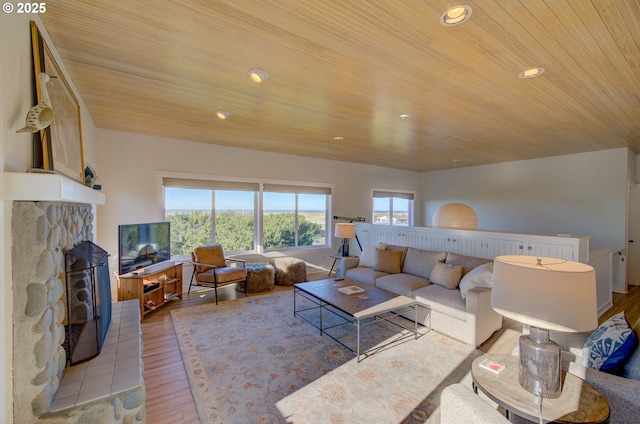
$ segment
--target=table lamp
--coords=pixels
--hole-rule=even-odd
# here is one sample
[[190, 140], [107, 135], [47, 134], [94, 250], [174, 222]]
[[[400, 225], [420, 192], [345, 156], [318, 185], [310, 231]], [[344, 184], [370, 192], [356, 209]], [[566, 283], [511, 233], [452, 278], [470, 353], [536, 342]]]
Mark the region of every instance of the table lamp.
[[349, 256], [349, 247], [350, 239], [356, 236], [355, 229], [355, 225], [352, 223], [336, 223], [335, 226], [335, 234], [334, 234], [336, 238], [342, 238], [341, 245], [340, 244], [339, 254], [344, 257]]
[[597, 308], [595, 274], [594, 268], [587, 264], [554, 258], [519, 255], [497, 256], [494, 261], [494, 277], [491, 304], [494, 310], [506, 317], [530, 325], [530, 334], [521, 336], [519, 340], [519, 353], [520, 357], [519, 378], [520, 385], [528, 391], [542, 398], [558, 398], [561, 392], [561, 364], [560, 346], [549, 339], [549, 330], [568, 332], [581, 332], [590, 331], [597, 327]]

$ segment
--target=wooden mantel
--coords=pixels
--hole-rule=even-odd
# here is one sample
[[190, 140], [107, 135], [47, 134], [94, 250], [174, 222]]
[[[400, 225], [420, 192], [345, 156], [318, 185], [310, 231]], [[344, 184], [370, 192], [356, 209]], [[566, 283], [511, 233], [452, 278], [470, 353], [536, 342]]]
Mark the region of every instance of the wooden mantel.
[[105, 195], [78, 182], [67, 177], [57, 174], [34, 173], [2, 172], [3, 185], [2, 200], [30, 201], [54, 201], [103, 205], [105, 204]]

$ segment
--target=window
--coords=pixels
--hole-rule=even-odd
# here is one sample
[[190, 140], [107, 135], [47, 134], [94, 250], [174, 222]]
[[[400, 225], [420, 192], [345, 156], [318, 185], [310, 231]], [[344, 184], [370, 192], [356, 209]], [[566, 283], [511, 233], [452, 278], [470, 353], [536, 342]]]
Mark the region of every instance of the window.
[[256, 192], [250, 191], [215, 190], [214, 213], [214, 227], [213, 238], [214, 242], [222, 245], [225, 251], [235, 252], [240, 251], [252, 251], [255, 247], [255, 206]]
[[171, 250], [174, 255], [189, 256], [194, 247], [215, 243], [221, 244], [227, 252], [263, 251], [287, 248], [300, 248], [318, 246], [327, 247], [326, 233], [331, 193], [331, 189], [326, 187], [312, 187], [288, 185], [200, 180], [164, 177], [165, 219], [172, 223], [172, 241]]
[[329, 196], [331, 192], [329, 188], [269, 184], [265, 184], [263, 190], [263, 242], [264, 250], [309, 246], [327, 246], [326, 230], [327, 226]]
[[211, 190], [166, 187], [164, 191], [165, 199], [165, 219], [171, 223], [171, 253], [178, 256], [189, 255], [195, 247], [210, 244], [212, 240], [212, 194]]
[[408, 192], [393, 192], [387, 191], [373, 190], [373, 224], [408, 226], [413, 225], [413, 207], [414, 193]]

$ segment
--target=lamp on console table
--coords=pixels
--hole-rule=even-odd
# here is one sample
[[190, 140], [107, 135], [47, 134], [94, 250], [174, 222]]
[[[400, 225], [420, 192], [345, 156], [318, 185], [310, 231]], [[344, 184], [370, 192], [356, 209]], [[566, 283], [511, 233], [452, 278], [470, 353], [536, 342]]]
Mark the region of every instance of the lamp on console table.
[[583, 332], [590, 331], [597, 327], [597, 311], [595, 270], [587, 264], [554, 258], [519, 255], [497, 256], [494, 261], [494, 278], [491, 304], [494, 310], [506, 317], [530, 325], [530, 334], [521, 336], [519, 340], [519, 353], [520, 357], [519, 376], [520, 385], [528, 391], [541, 398], [558, 398], [561, 392], [561, 374], [562, 366], [559, 345], [549, 339], [549, 330], [568, 332]]
[[335, 226], [335, 234], [334, 234], [336, 238], [342, 238], [341, 245], [340, 244], [339, 254], [344, 257], [349, 256], [349, 244], [351, 238], [355, 237], [355, 225], [352, 223], [336, 223]]

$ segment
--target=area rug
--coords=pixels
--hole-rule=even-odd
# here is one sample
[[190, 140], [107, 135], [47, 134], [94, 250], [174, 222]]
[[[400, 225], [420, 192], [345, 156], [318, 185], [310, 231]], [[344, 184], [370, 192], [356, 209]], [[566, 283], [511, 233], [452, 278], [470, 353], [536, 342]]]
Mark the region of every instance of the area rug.
[[[409, 424], [439, 421], [437, 408], [441, 391], [450, 384], [462, 381], [470, 384], [469, 372], [473, 359], [483, 353], [423, 327], [417, 340], [397, 326], [381, 322], [362, 329], [362, 348], [371, 352], [358, 363], [351, 352], [293, 313], [293, 291], [272, 294], [198, 306], [172, 311], [173, 322], [201, 423], [369, 423], [376, 422]], [[349, 347], [355, 347], [355, 327], [348, 325], [332, 329], [331, 334]], [[325, 325], [340, 322], [337, 317], [324, 313], [323, 318]], [[312, 321], [319, 319], [319, 314], [314, 310], [305, 312], [306, 318]], [[305, 300], [296, 296], [297, 308], [303, 308]]]

